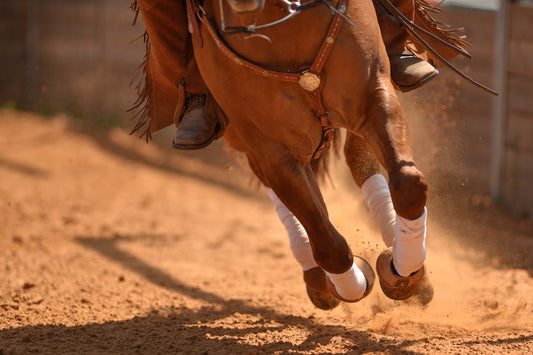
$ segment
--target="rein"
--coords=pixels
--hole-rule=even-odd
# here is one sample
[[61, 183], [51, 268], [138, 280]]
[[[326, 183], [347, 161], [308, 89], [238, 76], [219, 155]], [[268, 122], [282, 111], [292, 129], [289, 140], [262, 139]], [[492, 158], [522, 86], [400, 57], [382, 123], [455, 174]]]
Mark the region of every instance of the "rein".
[[443, 63], [454, 72], [468, 81], [472, 84], [488, 92], [493, 95], [498, 96], [498, 92], [484, 85], [470, 77], [441, 56], [428, 42], [424, 40], [418, 32], [421, 32], [435, 40], [439, 41], [442, 44], [454, 49], [461, 54], [469, 58], [471, 57], [470, 54], [459, 48], [443, 40], [422, 28], [409, 19], [388, 0], [380, 0], [381, 5], [390, 13], [397, 18], [405, 29], [407, 31], [416, 38], [433, 54]]
[[[189, 16], [194, 14], [205, 27], [219, 49], [222, 53], [234, 63], [255, 73], [266, 78], [299, 84], [314, 107], [315, 113], [321, 124], [322, 130], [322, 135], [321, 142], [312, 155], [312, 159], [318, 159], [324, 150], [330, 148], [334, 135], [334, 130], [329, 119], [329, 115], [324, 106], [322, 96], [322, 91], [324, 83], [322, 69], [327, 59], [334, 44], [344, 19], [349, 2], [349, 0], [339, 0], [335, 13], [326, 36], [312, 64], [297, 72], [287, 71], [276, 71], [251, 62], [234, 52], [220, 37], [218, 33], [207, 17], [205, 10], [191, 0], [186, 0]], [[194, 31], [193, 35], [197, 40], [199, 45], [202, 46], [203, 42], [199, 32], [199, 27], [194, 17], [190, 17]], [[281, 20], [288, 20], [288, 16]], [[319, 2], [314, 0], [313, 4]], [[325, 0], [318, 0], [323, 3]], [[247, 32], [243, 30], [239, 32]], [[242, 27], [245, 29], [249, 27]]]

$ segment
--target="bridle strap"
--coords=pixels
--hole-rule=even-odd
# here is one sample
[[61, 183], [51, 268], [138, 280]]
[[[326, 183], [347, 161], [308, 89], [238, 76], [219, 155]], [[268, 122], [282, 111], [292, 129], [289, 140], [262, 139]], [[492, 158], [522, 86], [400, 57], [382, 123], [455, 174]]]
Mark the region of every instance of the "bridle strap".
[[241, 66], [263, 77], [282, 81], [286, 82], [299, 83], [304, 90], [308, 99], [312, 104], [322, 127], [322, 135], [321, 142], [313, 154], [312, 158], [315, 159], [319, 158], [323, 151], [331, 146], [334, 134], [334, 129], [332, 128], [328, 113], [323, 105], [322, 91], [324, 83], [324, 76], [322, 72], [323, 67], [332, 49], [337, 37], [344, 19], [344, 14], [349, 4], [349, 0], [339, 0], [337, 6], [338, 12], [335, 13], [324, 41], [311, 66], [306, 69], [297, 72], [289, 71], [278, 71], [253, 63], [234, 52], [221, 38], [205, 14], [205, 12], [196, 5], [192, 3], [192, 0], [186, 0], [188, 6], [194, 7], [196, 16], [205, 27], [219, 49], [227, 57], [237, 65]]
[[323, 103], [322, 90], [324, 83], [324, 77], [320, 78], [320, 74], [323, 76], [322, 69], [334, 45], [341, 27], [344, 20], [343, 15], [345, 13], [349, 3], [349, 0], [340, 0], [336, 8], [340, 11], [335, 14], [325, 39], [309, 71], [315, 75], [320, 79], [320, 83], [319, 87], [311, 91], [306, 90], [306, 92], [311, 99], [315, 107], [316, 114], [318, 115], [322, 128], [322, 137], [321, 142], [313, 154], [313, 159], [319, 158], [323, 151], [330, 148], [334, 137], [334, 130], [331, 125], [328, 112], [326, 111]]

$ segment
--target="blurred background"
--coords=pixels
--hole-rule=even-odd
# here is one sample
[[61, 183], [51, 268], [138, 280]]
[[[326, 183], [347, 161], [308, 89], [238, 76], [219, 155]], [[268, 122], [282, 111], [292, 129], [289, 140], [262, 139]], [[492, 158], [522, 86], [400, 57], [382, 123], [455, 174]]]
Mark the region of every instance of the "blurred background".
[[[508, 213], [524, 219], [533, 218], [533, 109], [529, 103], [533, 98], [533, 32], [533, 1], [465, 0], [447, 0], [441, 6], [444, 10], [437, 18], [453, 27], [465, 27], [473, 60], [458, 59], [455, 64], [477, 80], [501, 92], [497, 98], [471, 85], [445, 68], [439, 78], [414, 93], [400, 95], [414, 134], [415, 157], [426, 166], [438, 165], [439, 169], [425, 169], [429, 175], [443, 184], [435, 193], [448, 193], [448, 189], [469, 187], [469, 197], [476, 206], [492, 206], [494, 202]], [[129, 85], [144, 53], [142, 21], [132, 27], [133, 13], [128, 9], [131, 0], [0, 0], [0, 107], [6, 110], [24, 110], [34, 112], [45, 118], [63, 112], [81, 128], [104, 131], [112, 126], [127, 130], [132, 127], [127, 110], [135, 100], [135, 89]], [[162, 136], [170, 148], [169, 137], [164, 131], [156, 135], [155, 145]]]

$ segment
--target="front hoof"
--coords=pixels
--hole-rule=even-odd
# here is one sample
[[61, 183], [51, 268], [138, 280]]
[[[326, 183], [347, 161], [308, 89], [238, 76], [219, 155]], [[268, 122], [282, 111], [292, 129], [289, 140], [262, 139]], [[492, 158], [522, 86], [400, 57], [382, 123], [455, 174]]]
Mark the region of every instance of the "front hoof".
[[345, 302], [352, 303], [358, 302], [369, 295], [373, 287], [375, 279], [375, 274], [370, 264], [366, 260], [361, 257], [353, 255], [355, 265], [360, 269], [364, 276], [366, 281], [367, 285], [366, 289], [364, 293], [360, 298], [356, 299], [346, 299], [339, 295], [337, 291], [335, 286], [328, 277], [326, 277], [327, 285], [329, 291], [338, 299]]
[[330, 310], [334, 308], [339, 305], [340, 301], [331, 294], [327, 287], [326, 281], [327, 277], [322, 269], [318, 267], [316, 267], [309, 270], [304, 271], [304, 280], [306, 284], [307, 294], [313, 305], [320, 309], [325, 310]]
[[416, 294], [420, 299], [420, 303], [425, 304], [429, 303], [433, 297], [433, 288], [426, 275], [424, 266], [414, 273], [406, 277], [403, 277], [392, 271], [392, 247], [383, 251], [379, 256], [376, 263], [376, 269], [379, 277], [380, 285], [384, 294], [388, 297], [394, 300], [405, 300]]

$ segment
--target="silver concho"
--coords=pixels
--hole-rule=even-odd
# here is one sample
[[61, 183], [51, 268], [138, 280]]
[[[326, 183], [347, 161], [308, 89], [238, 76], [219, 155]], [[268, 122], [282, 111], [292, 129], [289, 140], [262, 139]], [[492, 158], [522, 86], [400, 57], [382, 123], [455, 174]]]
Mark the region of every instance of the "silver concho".
[[320, 78], [318, 75], [311, 72], [305, 72], [300, 76], [299, 81], [299, 85], [304, 89], [307, 91], [313, 91], [319, 88], [320, 84]]

